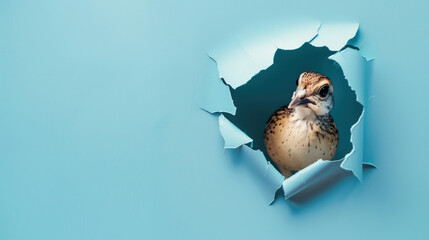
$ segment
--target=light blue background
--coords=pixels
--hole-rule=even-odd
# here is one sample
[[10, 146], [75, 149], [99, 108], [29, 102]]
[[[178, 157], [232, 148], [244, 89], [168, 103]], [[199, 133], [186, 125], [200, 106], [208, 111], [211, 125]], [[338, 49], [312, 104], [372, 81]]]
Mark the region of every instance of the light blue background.
[[[130, 0], [118, 1], [14, 1], [2, 0], [0, 4], [0, 239], [296, 239], [427, 239], [429, 235], [428, 220], [429, 212], [427, 138], [429, 132], [427, 99], [429, 68], [429, 1], [422, 1], [269, 1], [134, 1]], [[216, 126], [217, 118], [198, 109], [197, 90], [208, 77], [217, 74], [216, 67], [206, 54], [208, 48], [241, 28], [294, 19], [330, 21], [360, 21], [365, 48], [374, 52], [376, 58], [369, 90], [375, 97], [367, 108], [369, 118], [365, 125], [372, 133], [367, 137], [365, 151], [376, 161], [378, 168], [365, 171], [363, 184], [350, 175], [313, 199], [303, 201], [276, 201], [274, 205], [267, 206], [262, 185], [245, 163], [231, 161], [222, 150], [223, 142]]]

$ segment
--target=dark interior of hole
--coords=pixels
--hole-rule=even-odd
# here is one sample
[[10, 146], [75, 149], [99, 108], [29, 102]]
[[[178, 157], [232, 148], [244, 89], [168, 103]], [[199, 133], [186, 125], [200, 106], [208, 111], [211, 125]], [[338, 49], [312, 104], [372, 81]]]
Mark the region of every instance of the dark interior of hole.
[[296, 88], [296, 80], [301, 73], [308, 71], [320, 73], [325, 75], [331, 79], [334, 87], [334, 108], [330, 110], [339, 131], [339, 145], [334, 159], [341, 159], [352, 150], [352, 144], [350, 140], [352, 125], [358, 121], [363, 109], [362, 105], [357, 101], [355, 92], [350, 88], [341, 68], [335, 61], [328, 59], [329, 56], [335, 53], [324, 47], [315, 47], [307, 43], [298, 49], [294, 50], [277, 50], [274, 57], [274, 63], [267, 69], [260, 72], [256, 75], [246, 84], [235, 89], [230, 88], [233, 100], [237, 109], [236, 115], [224, 114], [228, 119], [253, 139], [253, 149], [262, 151], [267, 159], [271, 161], [266, 151], [263, 139], [263, 134], [266, 123], [272, 113], [282, 106], [288, 105]]

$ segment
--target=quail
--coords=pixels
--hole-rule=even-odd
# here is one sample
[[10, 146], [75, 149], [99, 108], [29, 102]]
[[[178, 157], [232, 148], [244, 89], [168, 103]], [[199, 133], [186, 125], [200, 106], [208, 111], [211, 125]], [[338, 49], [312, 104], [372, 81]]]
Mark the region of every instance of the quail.
[[311, 72], [303, 72], [297, 80], [297, 88], [292, 97], [290, 104], [282, 107], [272, 114], [267, 123], [264, 132], [264, 141], [267, 153], [275, 164], [283, 176], [287, 178], [291, 176], [293, 171], [298, 171], [313, 163], [319, 159], [328, 160], [332, 160], [336, 152], [339, 138], [338, 130], [330, 113], [334, 103], [332, 80], [322, 74]]

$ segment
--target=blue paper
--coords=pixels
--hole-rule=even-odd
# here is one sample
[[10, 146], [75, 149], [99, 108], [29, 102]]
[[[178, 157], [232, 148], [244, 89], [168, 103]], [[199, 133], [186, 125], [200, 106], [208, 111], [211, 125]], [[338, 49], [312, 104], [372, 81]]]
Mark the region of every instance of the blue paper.
[[310, 43], [314, 46], [320, 47], [325, 46], [334, 51], [339, 51], [345, 46], [347, 42], [355, 36], [359, 28], [359, 24], [355, 23], [323, 23], [319, 31], [317, 37]]
[[[308, 42], [317, 47], [325, 46], [337, 52], [329, 58], [337, 62], [342, 68], [345, 76], [351, 87], [356, 93], [358, 101], [365, 107], [365, 96], [366, 66], [367, 62], [365, 58], [361, 56], [358, 50], [350, 48], [344, 48], [356, 35], [359, 25], [355, 23], [339, 23], [321, 24], [316, 22], [312, 24], [290, 26], [286, 29], [281, 28], [275, 34], [269, 28], [266, 35], [255, 32], [238, 34], [210, 52], [210, 56], [217, 62], [220, 77], [234, 89], [245, 84], [257, 73], [273, 64], [273, 58], [277, 48], [292, 50]], [[351, 129], [351, 141], [354, 147], [344, 158], [331, 161], [320, 160], [293, 175], [279, 184], [283, 186], [284, 197], [288, 199], [319, 180], [343, 169], [352, 172], [358, 179], [362, 180], [363, 151], [364, 115], [364, 110], [361, 116]], [[222, 115], [218, 118], [220, 131], [225, 141], [225, 148], [236, 148], [252, 141], [245, 133]]]
[[219, 117], [219, 129], [221, 134], [224, 139], [225, 143], [225, 148], [237, 148], [245, 144], [251, 143], [252, 141], [253, 140], [242, 131], [221, 114]]

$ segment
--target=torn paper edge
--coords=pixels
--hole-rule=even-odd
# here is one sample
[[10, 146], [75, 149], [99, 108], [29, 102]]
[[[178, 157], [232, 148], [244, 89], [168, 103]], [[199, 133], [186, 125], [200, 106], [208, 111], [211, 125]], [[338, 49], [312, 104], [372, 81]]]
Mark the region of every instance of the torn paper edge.
[[295, 23], [284, 28], [284, 31], [279, 32], [274, 30], [268, 31], [264, 29], [260, 33], [257, 31], [245, 32], [241, 33], [225, 42], [217, 48], [211, 49], [208, 53], [210, 57], [216, 61], [218, 68], [219, 78], [224, 79], [225, 83], [235, 89], [240, 86], [245, 84], [255, 75], [260, 71], [267, 68], [273, 64], [273, 58], [277, 49], [292, 50], [299, 48], [305, 43], [314, 39], [321, 25], [321, 22], [311, 22], [303, 24], [297, 24]]
[[[200, 89], [197, 94], [199, 107], [204, 110], [208, 112], [213, 114], [218, 113], [228, 113], [234, 115], [236, 114], [236, 108], [233, 102], [232, 96], [228, 86], [218, 77], [217, 70], [216, 73], [212, 73], [204, 80], [204, 84]], [[217, 64], [215, 60], [211, 59], [215, 65]]]
[[252, 143], [253, 139], [251, 138], [226, 118], [221, 113], [218, 119], [219, 121], [219, 129], [222, 136], [224, 140], [224, 148], [227, 149], [234, 149], [246, 144]]
[[[268, 34], [263, 38], [254, 38], [247, 36], [245, 40], [253, 39], [253, 41], [240, 41], [236, 38], [231, 42], [227, 43], [225, 48], [219, 48], [210, 52], [209, 56], [217, 63], [219, 76], [228, 85], [234, 89], [245, 84], [256, 74], [272, 65], [275, 52], [279, 49], [286, 50], [295, 50], [307, 42], [317, 47], [325, 46], [337, 53], [329, 57], [340, 65], [342, 69], [350, 87], [356, 92], [357, 99], [364, 107], [360, 118], [351, 128], [351, 138], [353, 149], [342, 159], [329, 161], [319, 160], [285, 180], [282, 185], [284, 196], [286, 200], [312, 184], [328, 171], [329, 166], [341, 163], [340, 167], [345, 170], [350, 171], [361, 181], [362, 177], [362, 164], [374, 165], [363, 160], [363, 119], [365, 111], [365, 92], [364, 85], [367, 78], [365, 70], [367, 59], [360, 54], [359, 50], [346, 47], [347, 42], [355, 36], [359, 28], [359, 24], [355, 23], [345, 24], [327, 24], [313, 23], [304, 28], [300, 28], [298, 36], [294, 34], [294, 28], [286, 30], [283, 34], [275, 36]], [[225, 142], [225, 148], [236, 148], [254, 141], [222, 115], [219, 118], [219, 127]], [[229, 128], [231, 132], [227, 133]], [[268, 163], [270, 162], [263, 158]]]

